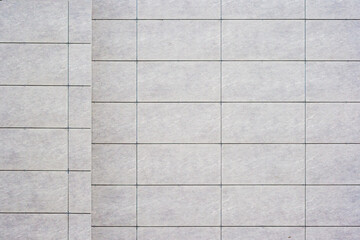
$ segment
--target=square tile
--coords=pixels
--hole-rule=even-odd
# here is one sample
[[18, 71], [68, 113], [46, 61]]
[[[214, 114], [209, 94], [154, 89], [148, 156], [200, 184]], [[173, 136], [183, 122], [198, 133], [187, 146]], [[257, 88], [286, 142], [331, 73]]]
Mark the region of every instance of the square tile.
[[69, 240], [78, 240], [91, 239], [91, 215], [89, 214], [72, 214], [70, 215], [69, 216]]

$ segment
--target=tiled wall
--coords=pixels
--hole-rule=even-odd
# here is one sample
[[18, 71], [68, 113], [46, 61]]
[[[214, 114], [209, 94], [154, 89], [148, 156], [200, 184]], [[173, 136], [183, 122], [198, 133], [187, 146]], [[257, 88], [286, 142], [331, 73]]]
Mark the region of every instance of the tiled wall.
[[78, 240], [90, 239], [91, 185], [91, 61], [91, 0], [59, 0], [55, 1], [45, 0], [2, 0], [0, 4], [0, 177], [0, 239], [65, 239]]

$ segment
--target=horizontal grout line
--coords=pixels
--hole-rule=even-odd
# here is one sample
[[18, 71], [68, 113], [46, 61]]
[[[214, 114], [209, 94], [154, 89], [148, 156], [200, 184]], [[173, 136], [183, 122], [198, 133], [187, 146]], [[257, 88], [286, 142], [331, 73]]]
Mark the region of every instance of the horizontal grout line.
[[252, 145], [256, 144], [261, 145], [272, 145], [276, 144], [299, 145], [313, 145], [330, 144], [328, 145], [335, 144], [341, 144], [345, 145], [352, 144], [360, 144], [360, 142], [358, 143], [313, 143], [305, 142], [307, 143], [302, 142], [296, 143], [281, 143], [277, 142], [271, 143], [250, 143], [252, 142], [246, 143], [228, 143], [224, 142], [220, 143], [221, 142], [213, 143], [140, 143], [142, 142], [134, 143], [136, 142], [130, 143], [105, 143], [97, 142], [93, 142], [91, 143], [95, 145], [98, 144], [103, 144], [103, 145], [107, 144], [112, 145], [110, 144], [127, 145], [125, 144], [132, 145], [136, 145], [134, 144], [143, 145], [162, 145], [160, 144], [167, 145], [187, 145], [185, 144], [192, 145], [219, 145], [223, 144], [224, 145], [228, 144], [235, 145]]
[[197, 103], [201, 104], [206, 103], [235, 103], [266, 103], [264, 104], [271, 103], [297, 103], [301, 104], [306, 103], [360, 103], [360, 101], [136, 101], [93, 101], [91, 102], [95, 104], [116, 103], [126, 104], [130, 103], [134, 104], [138, 103], [143, 104], [174, 104], [172, 103], [181, 104], [186, 104], [188, 103], [193, 104]]
[[336, 19], [324, 18], [257, 18], [259, 19], [253, 18], [200, 18], [152, 18], [154, 19], [146, 18], [140, 18], [136, 19], [130, 18], [109, 18], [105, 19], [99, 18], [94, 18], [91, 20], [98, 21], [281, 21], [302, 21], [306, 20], [313, 21], [355, 21], [360, 20], [360, 19], [356, 18], [340, 18]]
[[15, 85], [17, 84], [12, 85], [8, 84], [0, 84], [0, 87], [71, 87], [69, 88], [74, 87], [91, 87], [91, 85], [40, 85], [26, 84], [28, 85], [23, 84], [19, 85], [21, 84]]
[[[232, 225], [215, 225], [195, 226], [197, 225], [191, 226], [174, 226], [176, 225], [170, 226], [164, 226], [158, 225], [148, 226], [136, 225], [138, 226], [131, 225], [133, 226], [110, 226], [92, 225], [91, 227], [97, 228], [98, 227], [113, 228], [111, 227], [117, 228], [115, 227], [124, 228], [135, 228], [139, 227], [148, 228], [194, 228], [192, 227], [201, 228], [205, 228], [212, 227], [217, 228], [221, 227], [234, 228], [245, 228], [250, 227], [248, 228], [267, 227], [271, 228], [274, 227], [285, 227], [283, 228], [293, 227], [304, 228], [306, 226], [305, 225], [254, 225], [238, 225], [240, 226]], [[354, 226], [348, 225], [338, 225], [340, 226], [332, 225], [326, 226], [320, 225], [322, 226], [316, 225], [306, 225], [307, 228], [308, 227], [318, 227], [320, 228], [325, 227], [336, 228], [345, 227], [356, 228], [360, 227], [360, 225], [352, 225]]]
[[224, 184], [92, 184], [93, 187], [137, 187], [135, 186], [142, 187], [203, 187], [210, 186], [208, 187], [230, 186], [228, 187], [235, 186], [255, 186], [253, 187], [260, 186], [265, 186], [263, 187], [270, 186], [295, 186], [293, 187], [300, 186], [311, 186], [315, 187], [320, 186], [330, 186], [328, 187], [337, 186], [360, 186], [360, 182], [359, 184], [226, 184], [222, 183]]
[[272, 60], [268, 59], [258, 60], [253, 59], [243, 60], [237, 59], [239, 60], [222, 60], [218, 59], [208, 60], [204, 59], [200, 60], [173, 60], [175, 59], [163, 60], [156, 59], [148, 60], [137, 60], [133, 59], [133, 60], [129, 59], [125, 60], [115, 60], [117, 59], [108, 60], [92, 59], [93, 62], [360, 62], [360, 58], [359, 60], [307, 60], [302, 59], [296, 60], [285, 60], [287, 59], [279, 60]]
[[64, 127], [0, 127], [0, 129], [68, 129], [73, 130], [71, 129], [77, 130], [77, 129], [81, 130], [82, 129], [86, 129], [90, 130], [92, 128], [81, 128], [77, 127], [79, 128], [71, 127], [70, 128]]
[[0, 172], [91, 172], [91, 170], [73, 170], [69, 169], [68, 171], [68, 169], [60, 170], [44, 170], [46, 169], [38, 170], [27, 170], [23, 169], [25, 170], [15, 169], [0, 169]]
[[85, 213], [69, 212], [0, 212], [0, 214], [50, 214], [59, 215], [76, 214], [84, 214], [88, 215], [92, 213]]
[[75, 44], [84, 45], [88, 45], [92, 43], [73, 43], [69, 42], [71, 43], [65, 42], [0, 42], [0, 44], [51, 44], [58, 45], [62, 44], [61, 45]]

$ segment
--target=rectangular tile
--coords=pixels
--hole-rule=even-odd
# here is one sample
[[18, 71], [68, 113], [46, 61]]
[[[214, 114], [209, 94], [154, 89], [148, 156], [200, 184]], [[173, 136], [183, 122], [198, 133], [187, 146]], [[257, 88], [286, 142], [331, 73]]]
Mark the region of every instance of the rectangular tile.
[[0, 169], [5, 170], [67, 170], [67, 130], [53, 129], [0, 129]]
[[70, 215], [69, 216], [69, 240], [74, 240], [91, 239], [91, 215], [89, 214], [72, 214]]
[[223, 59], [226, 60], [302, 60], [304, 57], [304, 21], [299, 20], [287, 21], [278, 21], [280, 20], [266, 21], [223, 21]]
[[93, 42], [92, 46], [93, 56], [93, 60], [135, 60], [136, 54], [136, 21], [93, 21], [93, 25], [92, 29], [93, 33]]
[[219, 142], [220, 138], [220, 105], [218, 104], [205, 103], [201, 104], [190, 104], [185, 103], [179, 104], [170, 104], [161, 103], [157, 104], [138, 104], [138, 130], [139, 142], [162, 143], [210, 143]]
[[0, 22], [2, 23], [0, 26], [0, 41], [5, 42], [67, 42], [68, 10], [68, 1], [66, 0], [55, 1], [47, 0], [40, 1], [34, 0], [18, 0], [16, 1], [3, 1], [2, 6], [0, 9]]
[[263, 240], [265, 236], [267, 240], [278, 240], [280, 239], [303, 240], [305, 236], [305, 229], [300, 227], [240, 227], [238, 228], [234, 227], [228, 228], [230, 227], [226, 227], [222, 229], [223, 235], [222, 239], [225, 240]]
[[182, 145], [156, 145], [150, 144], [152, 145], [138, 145], [138, 182], [141, 184], [220, 184], [220, 145], [188, 145], [190, 144]]
[[139, 59], [146, 60], [210, 60], [219, 59], [220, 49], [220, 22], [216, 20], [202, 21], [191, 20], [183, 21], [157, 21], [139, 21], [138, 26], [138, 39]]
[[138, 231], [138, 239], [141, 240], [169, 240], [167, 239], [176, 240], [220, 240], [220, 227], [188, 227], [184, 228], [174, 227], [150, 227], [142, 228], [140, 227]]
[[225, 101], [304, 101], [304, 87], [305, 83], [304, 78], [304, 63], [298, 62], [223, 62], [222, 71], [222, 100]]
[[220, 101], [220, 64], [216, 62], [140, 62], [138, 70], [138, 89], [139, 101]]
[[69, 132], [69, 166], [70, 170], [91, 170], [91, 130], [89, 129], [70, 129]]
[[90, 43], [92, 35], [92, 25], [91, 21], [92, 17], [92, 0], [69, 0], [69, 41], [73, 43], [73, 42], [80, 43]]
[[360, 21], [342, 21], [338, 20], [334, 21], [318, 20], [314, 21], [308, 20], [306, 26], [306, 55], [308, 60], [360, 60], [360, 48], [357, 46], [360, 38]]
[[0, 69], [0, 84], [11, 85], [67, 85], [67, 46], [58, 44], [0, 44]]
[[67, 123], [67, 108], [66, 103], [67, 95], [67, 91], [66, 87], [21, 87], [0, 87], [0, 115], [2, 120], [0, 124], [1, 127], [66, 127]]
[[67, 172], [0, 172], [0, 212], [67, 212], [67, 176]]
[[129, 101], [136, 102], [136, 63], [132, 62], [94, 62], [93, 65], [93, 101]]
[[136, 222], [136, 188], [134, 187], [105, 186], [104, 187], [97, 186], [92, 188], [92, 225], [97, 226], [135, 226]]
[[69, 211], [73, 213], [91, 213], [91, 173], [89, 172], [70, 172], [69, 177]]
[[358, 174], [360, 171], [360, 145], [328, 144], [317, 144], [313, 145], [307, 145], [307, 183], [312, 184], [360, 184], [360, 175]]
[[69, 126], [71, 127], [90, 128], [91, 126], [91, 87], [70, 87], [69, 90]]
[[136, 140], [136, 108], [135, 104], [119, 104], [111, 103], [103, 104], [97, 103], [92, 105], [93, 133], [93, 142], [98, 143], [134, 143]]
[[223, 119], [222, 128], [223, 142], [228, 143], [300, 143], [304, 142], [304, 104], [277, 103], [271, 104], [273, 103], [257, 103], [239, 104], [227, 103], [223, 105], [222, 115]]
[[136, 228], [134, 227], [110, 227], [112, 228], [106, 227], [93, 227], [92, 230], [92, 240], [136, 240]]
[[306, 81], [307, 101], [360, 101], [360, 83], [359, 79], [360, 71], [360, 64], [357, 62], [307, 62], [306, 69]]
[[50, 239], [66, 239], [68, 226], [67, 221], [67, 214], [0, 214], [0, 239], [27, 239], [31, 240]]
[[230, 226], [267, 226], [293, 226], [304, 225], [305, 202], [304, 187], [292, 186], [236, 186], [232, 187], [228, 186], [223, 186], [223, 205], [222, 209], [223, 225]]
[[320, 239], [333, 240], [343, 239], [350, 240], [356, 240], [359, 238], [360, 234], [360, 228], [358, 227], [308, 227], [307, 230], [307, 234], [306, 236], [307, 240], [316, 240]]
[[[190, 186], [188, 187], [138, 187], [138, 224], [144, 226], [200, 226], [219, 225], [220, 221], [220, 187], [200, 187]], [[185, 213], [192, 213], [190, 214], [183, 214]]]
[[136, 184], [136, 146], [127, 144], [125, 145], [97, 144], [92, 146], [92, 183], [97, 184]]
[[226, 184], [300, 184], [304, 183], [305, 177], [305, 147], [302, 145], [287, 145], [271, 144], [261, 145], [257, 144], [253, 145], [243, 144], [227, 144], [222, 146], [222, 182]]
[[136, 17], [136, 0], [109, 0], [105, 1], [101, 0], [93, 0], [92, 3], [92, 17], [95, 19], [135, 19]]
[[360, 222], [359, 214], [360, 214], [360, 186], [308, 186], [306, 190], [307, 201], [306, 216], [307, 216], [306, 221], [307, 225], [316, 226], [358, 226]]
[[220, 2], [217, 0], [201, 0], [193, 1], [181, 0], [177, 1], [157, 0], [138, 0], [139, 18], [144, 19], [220, 19]]
[[352, 103], [343, 104], [339, 103], [327, 104], [329, 103], [318, 104], [312, 103], [307, 105], [307, 131], [307, 142], [312, 143], [355, 143], [359, 142], [360, 134], [360, 128], [359, 124], [360, 118], [360, 104]]
[[291, 0], [293, 1], [285, 0], [254, 0], [250, 1], [246, 0], [239, 0], [235, 1], [231, 0], [222, 0], [222, 12], [223, 18], [228, 19], [285, 19], [304, 18], [304, 0]]
[[307, 1], [306, 8], [306, 13], [308, 18], [317, 19], [350, 19], [354, 18], [356, 19], [360, 18], [360, 2], [356, 0], [348, 0], [344, 1], [334, 0], [313, 0]]
[[70, 44], [69, 47], [69, 85], [91, 85], [92, 81], [91, 74], [91, 58], [92, 60], [91, 53], [92, 55], [91, 49], [91, 45], [89, 44]]

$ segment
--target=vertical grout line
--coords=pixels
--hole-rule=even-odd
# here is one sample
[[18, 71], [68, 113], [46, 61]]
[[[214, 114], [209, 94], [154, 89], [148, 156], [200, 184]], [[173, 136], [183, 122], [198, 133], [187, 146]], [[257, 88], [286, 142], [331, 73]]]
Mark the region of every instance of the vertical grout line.
[[93, 55], [92, 47], [93, 37], [93, 24], [92, 26], [93, 20], [93, 14], [92, 7], [93, 9], [92, 0], [91, 3], [91, 16], [90, 22], [91, 26], [90, 45], [91, 57], [90, 61], [91, 65], [90, 71], [91, 75], [90, 84], [91, 91], [90, 104], [91, 113], [90, 118], [91, 116], [90, 123], [90, 147], [91, 145], [90, 152], [90, 160], [89, 158], [90, 164], [90, 239], [92, 239], [92, 228], [93, 222], [92, 218], [93, 200], [92, 196], [93, 196], [92, 186], [93, 184], [93, 179], [92, 175], [93, 171], [93, 164], [92, 160], [93, 152], [93, 124], [93, 102], [92, 104], [93, 98], [93, 61], [92, 63]]
[[222, 139], [222, 0], [220, 0], [220, 240], [222, 240], [222, 216], [223, 194], [223, 188], [222, 186], [223, 182], [222, 177], [223, 179], [222, 172], [223, 165], [222, 160], [223, 162], [222, 155], [223, 150]]
[[70, 192], [70, 181], [69, 177], [70, 159], [69, 153], [70, 154], [69, 138], [70, 133], [69, 124], [69, 118], [70, 110], [69, 112], [70, 104], [70, 91], [69, 87], [70, 83], [69, 76], [70, 78], [69, 68], [70, 70], [69, 61], [69, 51], [70, 53], [69, 45], [70, 47], [69, 40], [69, 18], [70, 4], [69, 0], [68, 0], [67, 23], [67, 182], [67, 211], [67, 239], [69, 240], [70, 238], [70, 231], [69, 233], [70, 227], [70, 217], [69, 210], [70, 212], [69, 206], [70, 202], [69, 198]]
[[136, 240], [138, 239], [138, 0], [136, 0]]
[[307, 96], [306, 87], [307, 83], [306, 72], [306, 58], [307, 60], [306, 51], [306, 4], [306, 0], [304, 0], [304, 148], [305, 152], [304, 159], [304, 186], [304, 202], [305, 206], [304, 219], [304, 226], [305, 232], [304, 236], [305, 240], [307, 239], [306, 215], [307, 209], [306, 211], [307, 205], [307, 186], [306, 188], [307, 181], [306, 177], [307, 173], [307, 155], [306, 157], [307, 151], [307, 139], [306, 141], [307, 135], [307, 127], [306, 123], [307, 115], [307, 102], [306, 104]]

